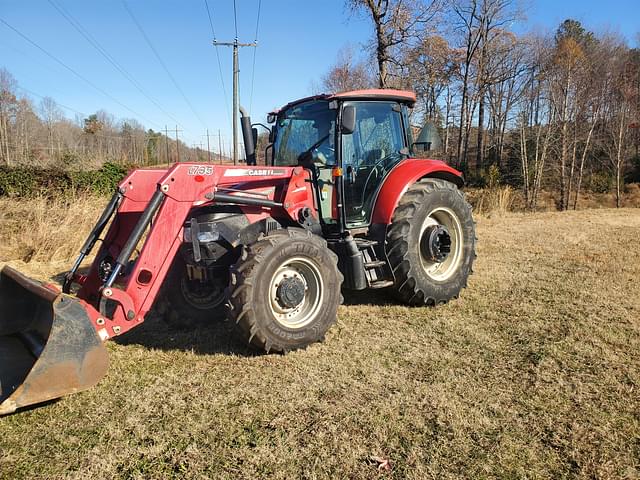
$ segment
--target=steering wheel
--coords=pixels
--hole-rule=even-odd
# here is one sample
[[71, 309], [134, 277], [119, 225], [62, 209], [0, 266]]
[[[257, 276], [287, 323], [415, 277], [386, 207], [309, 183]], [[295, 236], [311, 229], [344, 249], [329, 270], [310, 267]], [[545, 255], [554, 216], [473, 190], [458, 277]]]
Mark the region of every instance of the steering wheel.
[[[328, 160], [325, 154], [320, 150], [318, 146], [311, 151], [314, 164], [319, 164], [325, 166], [327, 165], [328, 161]], [[327, 147], [327, 150], [332, 153], [335, 153], [335, 149], [331, 148], [332, 147]]]
[[[329, 139], [331, 134], [329, 133], [310, 146], [307, 150], [303, 151], [298, 157], [298, 163], [300, 164], [306, 161], [311, 160], [314, 164], [318, 163], [323, 165], [327, 165], [327, 159], [324, 153], [317, 149], [325, 142], [325, 141]], [[328, 150], [332, 152], [332, 153], [336, 151], [332, 148], [328, 146]]]

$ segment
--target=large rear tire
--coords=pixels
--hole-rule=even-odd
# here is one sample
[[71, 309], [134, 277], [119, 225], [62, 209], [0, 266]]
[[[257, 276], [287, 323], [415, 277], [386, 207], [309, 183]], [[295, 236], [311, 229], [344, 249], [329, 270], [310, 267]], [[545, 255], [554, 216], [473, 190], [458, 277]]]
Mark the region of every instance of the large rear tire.
[[343, 278], [337, 267], [337, 256], [328, 248], [325, 240], [305, 230], [296, 227], [276, 231], [245, 247], [238, 261], [231, 269], [231, 278], [228, 295], [230, 306], [229, 318], [234, 320], [251, 345], [266, 351], [284, 352], [305, 347], [312, 343], [323, 340], [326, 332], [335, 321], [338, 307], [342, 299], [340, 289]]
[[394, 273], [395, 283], [392, 290], [398, 299], [409, 305], [433, 305], [445, 303], [453, 298], [457, 298], [461, 290], [467, 286], [467, 280], [472, 271], [472, 265], [475, 258], [475, 226], [472, 216], [471, 207], [465, 199], [463, 193], [452, 183], [444, 180], [429, 178], [418, 181], [410, 187], [400, 200], [387, 231], [386, 248], [389, 261]]

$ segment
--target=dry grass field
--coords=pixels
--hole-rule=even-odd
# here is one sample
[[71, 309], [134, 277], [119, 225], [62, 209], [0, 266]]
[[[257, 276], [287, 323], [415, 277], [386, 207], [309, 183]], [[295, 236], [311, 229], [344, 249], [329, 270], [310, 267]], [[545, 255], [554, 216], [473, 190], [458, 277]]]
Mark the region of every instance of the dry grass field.
[[[383, 294], [349, 295], [325, 343], [285, 355], [256, 355], [234, 336], [231, 325], [222, 322], [193, 332], [172, 330], [156, 318], [108, 345], [112, 364], [108, 375], [95, 389], [0, 420], [0, 478], [244, 478], [414, 478], [640, 478], [640, 209], [602, 209], [560, 213], [509, 214], [478, 218], [478, 258], [474, 275], [460, 299], [439, 308], [408, 308], [389, 301]], [[0, 200], [0, 259], [38, 278], [53, 278], [68, 267], [69, 258], [101, 208], [90, 201], [77, 206], [53, 205], [44, 219], [35, 214], [21, 222], [13, 200]], [[378, 468], [381, 459], [390, 460], [390, 470]], [[47, 249], [32, 247], [46, 241]]]

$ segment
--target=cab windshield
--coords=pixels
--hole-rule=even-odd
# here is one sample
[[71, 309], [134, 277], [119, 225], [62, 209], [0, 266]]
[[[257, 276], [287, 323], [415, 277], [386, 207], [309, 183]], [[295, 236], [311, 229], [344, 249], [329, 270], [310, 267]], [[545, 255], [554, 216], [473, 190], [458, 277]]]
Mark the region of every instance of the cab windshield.
[[288, 166], [297, 165], [301, 159], [308, 155], [315, 164], [335, 165], [335, 133], [336, 109], [329, 109], [329, 102], [324, 100], [314, 100], [295, 105], [282, 112], [278, 116], [276, 127], [276, 136], [274, 144], [274, 164], [280, 166]]

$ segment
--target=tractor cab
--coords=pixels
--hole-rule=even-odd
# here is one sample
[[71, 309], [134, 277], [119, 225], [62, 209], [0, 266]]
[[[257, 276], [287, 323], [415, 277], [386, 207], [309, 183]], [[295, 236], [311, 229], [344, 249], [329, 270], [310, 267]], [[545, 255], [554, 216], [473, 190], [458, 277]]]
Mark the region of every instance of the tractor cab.
[[292, 102], [270, 116], [274, 124], [272, 136], [273, 146], [271, 161], [274, 166], [291, 166], [302, 165], [312, 170], [316, 191], [318, 209], [322, 224], [329, 230], [340, 223], [341, 217], [345, 228], [365, 227], [370, 224], [375, 201], [386, 177], [393, 168], [410, 155], [412, 141], [407, 111], [415, 102], [415, 95], [410, 92], [390, 90], [364, 90], [331, 95], [319, 95]]

